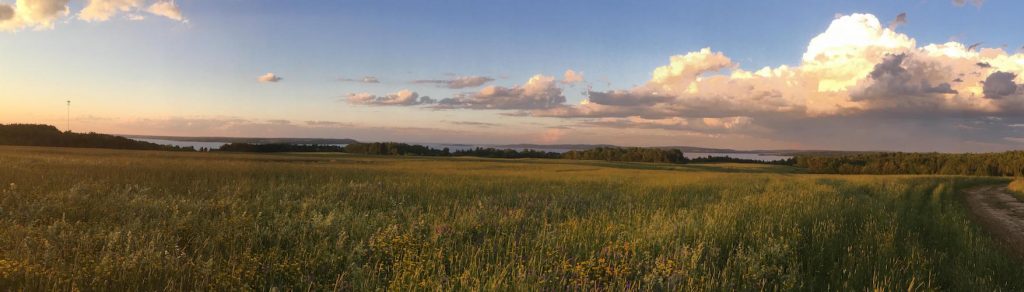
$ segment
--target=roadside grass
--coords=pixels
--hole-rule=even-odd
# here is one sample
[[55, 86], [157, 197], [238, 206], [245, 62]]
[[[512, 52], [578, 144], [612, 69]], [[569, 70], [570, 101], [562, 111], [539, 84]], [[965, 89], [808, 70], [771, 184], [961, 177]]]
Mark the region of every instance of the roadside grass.
[[1020, 177], [1019, 177], [1012, 180], [1008, 186], [1008, 189], [1015, 195], [1019, 198], [1024, 199], [1024, 178]]
[[17, 147], [0, 147], [0, 287], [14, 290], [236, 290], [240, 289], [331, 290], [984, 290], [1024, 291], [1024, 269], [969, 219], [957, 191], [973, 185], [998, 183], [1000, 179], [951, 176], [846, 176], [801, 174], [793, 168], [726, 164], [688, 165], [639, 164], [584, 161], [509, 160], [338, 155], [185, 153]]

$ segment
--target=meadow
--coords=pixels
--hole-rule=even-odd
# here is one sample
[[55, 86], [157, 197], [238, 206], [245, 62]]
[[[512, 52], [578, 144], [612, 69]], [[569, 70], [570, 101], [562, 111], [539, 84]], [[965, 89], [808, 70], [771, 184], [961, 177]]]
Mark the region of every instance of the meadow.
[[0, 288], [6, 290], [265, 290], [276, 287], [285, 290], [735, 290], [1024, 290], [1024, 267], [974, 223], [961, 202], [960, 189], [983, 184], [1008, 183], [1009, 179], [956, 176], [813, 175], [788, 166], [723, 164], [683, 165], [554, 160], [358, 156], [341, 154], [237, 154], [17, 147], [0, 147]]

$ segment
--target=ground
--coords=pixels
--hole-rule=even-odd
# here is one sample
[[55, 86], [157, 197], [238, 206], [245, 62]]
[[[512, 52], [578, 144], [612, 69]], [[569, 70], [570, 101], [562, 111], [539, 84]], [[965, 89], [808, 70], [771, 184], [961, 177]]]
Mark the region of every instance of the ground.
[[964, 204], [963, 189], [1007, 183], [1008, 179], [949, 176], [846, 176], [805, 174], [791, 167], [729, 164], [681, 165], [586, 161], [360, 156], [337, 154], [272, 154], [188, 153], [18, 147], [0, 147], [0, 288], [7, 290], [222, 290], [279, 288], [289, 290], [569, 290], [987, 290], [1024, 291], [1024, 268], [976, 221]]
[[1008, 191], [1006, 187], [998, 186], [984, 186], [967, 190], [965, 198], [968, 206], [979, 222], [985, 224], [990, 233], [1004, 242], [1011, 252], [1015, 253], [1019, 256], [1024, 257], [1024, 203]]

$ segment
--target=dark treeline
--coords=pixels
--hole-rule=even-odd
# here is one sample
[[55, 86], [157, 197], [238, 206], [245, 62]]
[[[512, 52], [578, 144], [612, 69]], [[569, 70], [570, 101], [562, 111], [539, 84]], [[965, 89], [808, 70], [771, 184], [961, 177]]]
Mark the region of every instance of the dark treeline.
[[112, 135], [93, 133], [83, 133], [63, 132], [50, 125], [24, 124], [10, 124], [6, 125], [0, 124], [0, 145], [27, 146], [63, 147], [86, 148], [106, 148], [113, 149], [146, 150], [191, 151], [196, 150], [191, 147], [180, 147], [156, 144]]
[[466, 150], [458, 150], [452, 153], [452, 156], [468, 156], [492, 158], [542, 158], [555, 159], [560, 158], [561, 154], [553, 152], [548, 152], [529, 149], [518, 150], [512, 149], [507, 149], [485, 148], [477, 147], [477, 148]]
[[345, 148], [340, 146], [332, 145], [319, 145], [315, 144], [311, 145], [292, 144], [280, 143], [260, 144], [238, 143], [223, 144], [219, 149], [220, 151], [241, 152], [259, 152], [263, 153], [280, 152], [344, 152]]
[[999, 153], [959, 154], [927, 153], [868, 153], [834, 156], [797, 156], [795, 166], [805, 168], [812, 173], [846, 174], [933, 174], [956, 175], [997, 176], [1019, 176], [1024, 175], [1024, 150]]
[[777, 165], [792, 165], [795, 163], [795, 159], [791, 158], [780, 160], [770, 161], [766, 161], [751, 159], [736, 158], [728, 156], [709, 156], [707, 157], [702, 157], [694, 158], [687, 160], [691, 163], [755, 163]]
[[380, 155], [404, 155], [427, 156], [447, 156], [451, 154], [447, 148], [443, 149], [436, 149], [421, 145], [415, 145], [403, 143], [391, 142], [377, 142], [373, 143], [356, 143], [345, 145], [345, 151], [349, 153], [359, 154]]
[[404, 155], [427, 156], [467, 156], [491, 158], [559, 158], [561, 154], [550, 152], [546, 152], [528, 149], [521, 150], [486, 148], [479, 147], [472, 149], [451, 151], [449, 148], [437, 149], [420, 145], [392, 142], [379, 142], [377, 143], [356, 143], [350, 144], [345, 147], [346, 152], [358, 154], [381, 155]]
[[612, 161], [635, 162], [670, 163], [685, 163], [689, 160], [683, 156], [683, 152], [677, 149], [647, 148], [635, 147], [628, 148], [612, 147], [599, 147], [586, 150], [577, 150], [569, 151], [561, 155], [562, 159], [585, 160], [599, 160]]

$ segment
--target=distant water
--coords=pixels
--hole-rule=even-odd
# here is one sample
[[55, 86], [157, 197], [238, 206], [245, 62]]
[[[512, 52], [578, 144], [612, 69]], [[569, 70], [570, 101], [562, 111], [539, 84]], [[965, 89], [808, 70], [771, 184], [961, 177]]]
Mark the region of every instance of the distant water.
[[194, 147], [195, 149], [199, 149], [204, 147], [211, 149], [217, 149], [228, 143], [223, 142], [209, 142], [187, 141], [166, 140], [162, 139], [135, 138], [134, 138], [130, 139], [141, 141], [153, 143], [162, 145], [166, 145], [182, 147]]

